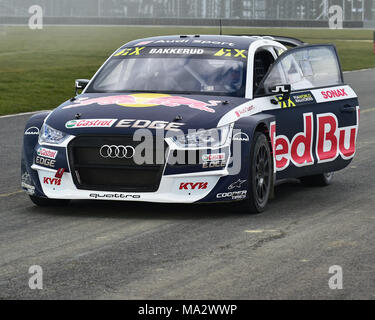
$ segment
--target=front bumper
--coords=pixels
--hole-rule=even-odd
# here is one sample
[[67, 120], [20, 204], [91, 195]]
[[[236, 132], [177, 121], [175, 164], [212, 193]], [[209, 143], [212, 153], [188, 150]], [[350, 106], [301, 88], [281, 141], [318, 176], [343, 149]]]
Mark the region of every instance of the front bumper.
[[[191, 203], [230, 202], [245, 199], [246, 197], [248, 170], [248, 157], [249, 151], [247, 143], [241, 143], [242, 149], [238, 153], [231, 138], [231, 132], [228, 141], [220, 148], [207, 149], [207, 153], [224, 155], [224, 160], [217, 164], [209, 161], [209, 166], [204, 166], [200, 163], [195, 165], [174, 165], [169, 162], [170, 158], [175, 152], [181, 150], [177, 148], [167, 139], [162, 142], [167, 144], [167, 153], [164, 165], [162, 165], [158, 183], [155, 188], [146, 190], [133, 186], [131, 182], [119, 187], [112, 184], [111, 178], [103, 183], [102, 174], [98, 180], [86, 182], [92, 171], [84, 178], [79, 168], [90, 166], [90, 171], [94, 165], [94, 170], [100, 170], [103, 166], [112, 165], [117, 168], [122, 165], [118, 159], [114, 162], [103, 160], [99, 164], [97, 158], [98, 146], [104, 143], [113, 144], [132, 143], [128, 141], [108, 141], [112, 136], [103, 136], [99, 141], [99, 145], [92, 145], [92, 140], [82, 141], [82, 136], [72, 136], [60, 145], [39, 144], [35, 136], [34, 143], [30, 140], [25, 140], [23, 157], [22, 174], [26, 173], [34, 190], [23, 187], [27, 192], [41, 198], [77, 200], [105, 200], [151, 202], [162, 203]], [[231, 154], [237, 154], [242, 167], [235, 174], [231, 169]], [[90, 148], [86, 156], [82, 157], [73, 149], [77, 146], [76, 141], [81, 141], [78, 148]], [[41, 163], [37, 159], [38, 155], [50, 159], [49, 163]], [[242, 180], [240, 187], [233, 189], [229, 187], [238, 180]], [[198, 149], [182, 149], [185, 152], [202, 152]], [[66, 170], [61, 177], [55, 175], [61, 169]], [[111, 168], [113, 175], [119, 175], [118, 171]], [[196, 157], [203, 159], [200, 153]], [[125, 163], [128, 171], [129, 163]], [[92, 183], [99, 180], [100, 184]], [[140, 181], [135, 180], [135, 185]], [[125, 135], [120, 139], [126, 139]]]
[[208, 197], [218, 184], [220, 179], [228, 175], [227, 170], [222, 170], [213, 174], [208, 175], [200, 173], [196, 174], [190, 174], [162, 176], [158, 190], [155, 192], [119, 192], [91, 190], [82, 190], [77, 188], [73, 180], [71, 173], [67, 172], [64, 173], [58, 185], [49, 183], [47, 185], [44, 181], [54, 181], [57, 170], [48, 169], [34, 164], [31, 168], [38, 173], [39, 181], [45, 196], [52, 199], [61, 199], [82, 200], [86, 199], [97, 200], [137, 201], [148, 202], [171, 203], [191, 203], [198, 202], [203, 199]]
[[[33, 195], [40, 197], [54, 199], [85, 200], [100, 200], [133, 201], [163, 203], [186, 203], [209, 202], [225, 202], [243, 199], [247, 189], [246, 184], [238, 191], [242, 191], [240, 198], [231, 195], [232, 193], [228, 191], [228, 186], [243, 175], [248, 176], [246, 171], [233, 176], [228, 168], [230, 163], [231, 147], [230, 143], [219, 150], [224, 151], [226, 162], [225, 166], [203, 169], [202, 165], [175, 166], [165, 163], [158, 187], [155, 191], [140, 192], [140, 190], [106, 189], [83, 187], [77, 181], [77, 174], [72, 175], [71, 154], [68, 144], [76, 138], [72, 136], [70, 140], [66, 141], [63, 145], [56, 146], [45, 144], [41, 145], [37, 143], [30, 151], [24, 150], [25, 156], [23, 168], [23, 172], [27, 172], [31, 180], [30, 185], [34, 188]], [[46, 148], [56, 152], [53, 169], [36, 163], [39, 148]], [[66, 169], [61, 178], [57, 178], [56, 174], [59, 168]], [[170, 147], [168, 156], [175, 150]], [[24, 188], [30, 195], [30, 188]]]

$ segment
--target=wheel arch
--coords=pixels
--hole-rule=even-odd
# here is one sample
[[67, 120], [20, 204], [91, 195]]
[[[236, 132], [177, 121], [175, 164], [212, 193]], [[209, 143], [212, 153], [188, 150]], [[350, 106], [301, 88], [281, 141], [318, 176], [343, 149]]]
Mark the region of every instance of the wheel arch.
[[273, 175], [271, 185], [270, 199], [273, 199], [275, 197], [274, 190], [274, 184], [276, 180], [275, 159], [272, 137], [271, 136], [271, 124], [276, 124], [276, 117], [273, 115], [265, 113], [261, 113], [252, 116], [243, 118], [239, 120], [235, 127], [241, 129], [249, 135], [248, 152], [250, 155], [250, 147], [256, 132], [260, 132], [264, 134], [268, 141], [271, 153], [271, 159], [274, 167], [273, 171]]
[[249, 135], [250, 141], [256, 132], [260, 132], [265, 134], [270, 144], [271, 149], [272, 151], [272, 146], [270, 133], [271, 123], [276, 122], [275, 116], [270, 114], [262, 113], [256, 114], [251, 116], [242, 118], [236, 122], [235, 127], [236, 129], [240, 129]]
[[263, 121], [259, 123], [258, 124], [255, 129], [255, 132], [259, 132], [264, 134], [266, 137], [269, 143], [269, 145], [271, 149], [271, 154], [272, 152], [272, 145], [270, 133], [270, 129], [266, 122]]

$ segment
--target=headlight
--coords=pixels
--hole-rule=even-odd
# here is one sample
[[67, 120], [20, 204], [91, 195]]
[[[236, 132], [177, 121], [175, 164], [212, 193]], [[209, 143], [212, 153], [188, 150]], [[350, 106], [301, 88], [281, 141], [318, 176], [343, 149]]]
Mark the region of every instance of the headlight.
[[40, 131], [39, 139], [39, 143], [60, 144], [70, 135], [55, 129], [44, 123]]
[[231, 126], [227, 125], [222, 127], [208, 130], [200, 130], [184, 135], [177, 136], [173, 138], [173, 142], [180, 148], [202, 148], [206, 147], [213, 148], [217, 148], [223, 146], [227, 141], [229, 134]]

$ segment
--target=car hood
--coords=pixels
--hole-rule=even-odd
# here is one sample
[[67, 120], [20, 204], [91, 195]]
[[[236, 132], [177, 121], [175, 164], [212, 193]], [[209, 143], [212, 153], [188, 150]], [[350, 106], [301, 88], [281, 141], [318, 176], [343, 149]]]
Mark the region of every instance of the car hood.
[[[134, 128], [120, 128], [116, 127], [120, 120], [126, 119], [131, 121], [142, 120], [146, 120], [142, 124], [149, 123], [155, 121], [174, 122], [179, 124], [178, 127], [185, 132], [189, 129], [208, 129], [217, 127], [218, 123], [222, 117], [228, 113], [233, 109], [249, 101], [248, 99], [233, 97], [222, 97], [202, 95], [178, 95], [149, 93], [95, 94], [94, 93], [80, 95], [75, 101], [68, 100], [53, 111], [47, 119], [47, 123], [54, 128], [68, 133], [73, 135], [101, 133], [110, 134], [125, 134], [123, 133], [134, 131]], [[85, 120], [102, 120], [107, 119], [113, 121], [105, 122], [91, 121], [90, 124], [83, 126], [75, 126], [76, 119]]]

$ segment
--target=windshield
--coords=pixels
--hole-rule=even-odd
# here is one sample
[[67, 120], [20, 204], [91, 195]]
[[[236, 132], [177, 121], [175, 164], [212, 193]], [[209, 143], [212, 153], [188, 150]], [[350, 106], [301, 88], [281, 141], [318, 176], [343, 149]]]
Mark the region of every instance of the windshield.
[[148, 92], [175, 93], [236, 96], [244, 96], [245, 91], [246, 51], [242, 50], [210, 48], [166, 48], [145, 47], [120, 49], [104, 66], [85, 92]]

